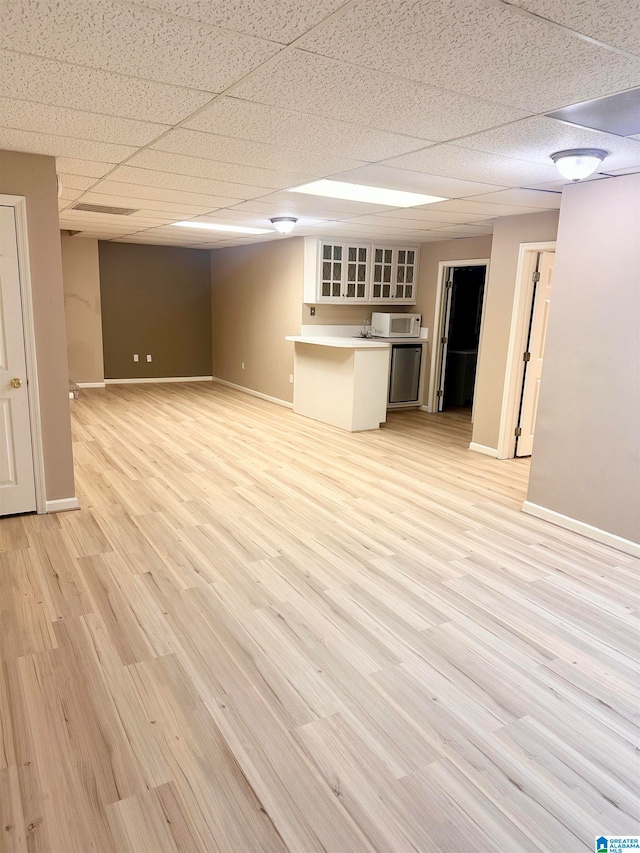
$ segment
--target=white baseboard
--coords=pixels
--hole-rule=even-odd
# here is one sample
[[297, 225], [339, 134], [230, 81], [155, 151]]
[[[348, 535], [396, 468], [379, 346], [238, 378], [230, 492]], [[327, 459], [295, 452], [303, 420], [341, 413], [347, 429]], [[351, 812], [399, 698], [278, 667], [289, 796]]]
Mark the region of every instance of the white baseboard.
[[265, 394], [243, 386], [215, 377], [213, 377], [213, 382], [215, 382], [245, 393], [287, 408], [293, 408], [293, 403], [277, 398]]
[[623, 538], [609, 532], [593, 526], [574, 518], [569, 517], [547, 508], [525, 500], [522, 506], [522, 511], [528, 514], [579, 534], [633, 556], [640, 557], [640, 544]]
[[80, 382], [74, 383], [80, 388], [105, 388], [105, 381], [101, 382], [90, 382], [84, 383]]
[[132, 378], [110, 379], [105, 379], [105, 384], [131, 384], [154, 383], [168, 383], [206, 381], [212, 381], [214, 377], [210, 376], [196, 376], [174, 377], [148, 377]]
[[80, 508], [77, 497], [73, 496], [65, 499], [47, 500], [46, 503], [46, 513], [53, 513], [62, 512], [81, 509]]
[[496, 448], [494, 448], [476, 443], [472, 441], [469, 445], [469, 449], [476, 452], [495, 458], [498, 456], [498, 452]]

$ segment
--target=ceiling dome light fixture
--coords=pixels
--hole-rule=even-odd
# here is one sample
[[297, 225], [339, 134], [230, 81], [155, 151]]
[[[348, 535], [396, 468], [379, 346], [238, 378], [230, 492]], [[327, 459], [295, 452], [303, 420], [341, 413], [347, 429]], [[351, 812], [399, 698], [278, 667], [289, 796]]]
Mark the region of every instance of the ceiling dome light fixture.
[[282, 217], [275, 217], [270, 219], [270, 222], [277, 231], [282, 234], [287, 234], [292, 231], [298, 220], [294, 217], [288, 217], [284, 216]]
[[562, 177], [575, 182], [583, 179], [593, 174], [600, 165], [607, 155], [607, 151], [601, 149], [589, 148], [582, 149], [573, 149], [560, 151], [550, 155]]

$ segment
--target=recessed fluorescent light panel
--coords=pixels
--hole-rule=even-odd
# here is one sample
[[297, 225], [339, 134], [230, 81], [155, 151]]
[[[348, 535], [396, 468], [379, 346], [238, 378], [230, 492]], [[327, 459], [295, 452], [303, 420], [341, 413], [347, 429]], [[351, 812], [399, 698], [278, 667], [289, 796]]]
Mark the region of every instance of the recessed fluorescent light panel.
[[264, 229], [240, 226], [212, 223], [204, 222], [181, 221], [173, 223], [174, 226], [225, 232], [257, 235], [262, 234], [269, 234], [274, 233], [269, 229]]
[[411, 192], [325, 179], [313, 182], [289, 189], [288, 192], [299, 192], [318, 196], [405, 208], [448, 200], [444, 198]]

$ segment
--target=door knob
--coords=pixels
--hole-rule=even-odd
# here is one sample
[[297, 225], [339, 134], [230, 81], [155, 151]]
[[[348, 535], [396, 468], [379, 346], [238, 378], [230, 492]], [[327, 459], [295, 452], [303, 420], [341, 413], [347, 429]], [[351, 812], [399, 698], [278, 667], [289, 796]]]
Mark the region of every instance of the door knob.
[[11, 387], [15, 389], [18, 389], [22, 387], [22, 380], [19, 378], [13, 378], [10, 382]]

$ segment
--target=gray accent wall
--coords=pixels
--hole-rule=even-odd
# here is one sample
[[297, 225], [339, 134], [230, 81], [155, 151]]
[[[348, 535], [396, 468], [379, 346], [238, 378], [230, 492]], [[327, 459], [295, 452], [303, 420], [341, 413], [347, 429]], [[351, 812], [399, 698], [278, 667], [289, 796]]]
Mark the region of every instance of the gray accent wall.
[[[210, 254], [208, 250], [137, 244], [101, 242], [99, 246], [100, 280], [104, 358], [104, 374], [106, 379], [211, 376], [211, 313]], [[139, 355], [139, 362], [132, 361], [134, 353]], [[150, 363], [145, 360], [148, 353], [153, 357]]]

